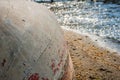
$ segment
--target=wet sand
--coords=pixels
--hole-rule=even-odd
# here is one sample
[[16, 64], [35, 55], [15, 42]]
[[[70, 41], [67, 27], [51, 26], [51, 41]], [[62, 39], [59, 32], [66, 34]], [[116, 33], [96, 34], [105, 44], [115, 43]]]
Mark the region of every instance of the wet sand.
[[75, 33], [75, 32], [64, 30], [64, 34], [66, 41], [67, 42], [70, 53], [73, 63], [75, 71], [75, 74], [76, 80], [120, 80], [120, 55], [117, 53], [113, 51], [109, 51], [109, 50], [103, 48], [96, 44], [97, 40], [93, 41], [88, 37], [90, 36]]

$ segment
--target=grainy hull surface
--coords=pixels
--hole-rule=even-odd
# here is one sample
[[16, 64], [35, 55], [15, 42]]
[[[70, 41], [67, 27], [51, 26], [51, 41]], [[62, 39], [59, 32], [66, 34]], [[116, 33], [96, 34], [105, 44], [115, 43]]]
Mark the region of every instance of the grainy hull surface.
[[[67, 68], [65, 68], [69, 62], [69, 53], [66, 47], [66, 43], [64, 42], [63, 33], [52, 13], [46, 9], [46, 8], [39, 4], [30, 1], [24, 0], [0, 0], [0, 80], [57, 80], [62, 78]], [[69, 72], [71, 73], [70, 76], [73, 72]]]

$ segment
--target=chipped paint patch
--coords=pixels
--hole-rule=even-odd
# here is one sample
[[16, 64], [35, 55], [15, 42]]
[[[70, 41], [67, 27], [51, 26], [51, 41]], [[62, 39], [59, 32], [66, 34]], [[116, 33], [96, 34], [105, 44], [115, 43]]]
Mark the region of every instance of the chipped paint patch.
[[29, 80], [39, 80], [39, 74], [37, 73], [35, 73], [31, 75], [28, 79]]

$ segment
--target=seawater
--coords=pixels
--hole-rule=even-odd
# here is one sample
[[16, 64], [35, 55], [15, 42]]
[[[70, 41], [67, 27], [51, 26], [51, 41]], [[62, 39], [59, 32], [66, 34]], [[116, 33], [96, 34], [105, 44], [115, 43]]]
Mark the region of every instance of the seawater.
[[[63, 27], [70, 29], [76, 30], [82, 33], [87, 33], [92, 35], [96, 35], [102, 38], [108, 42], [109, 42], [109, 45], [111, 45], [111, 41], [115, 48], [116, 47], [117, 47], [118, 51], [120, 48], [120, 5], [114, 4], [105, 4], [101, 2], [84, 2], [68, 1], [66, 2], [56, 2], [52, 4], [45, 4], [48, 8], [54, 12], [56, 16], [58, 21], [62, 26]], [[116, 46], [115, 46], [115, 44], [118, 45]]]
[[58, 22], [62, 24], [61, 25], [71, 29], [79, 30], [79, 31], [84, 33], [85, 32], [92, 34], [98, 35], [100, 36], [109, 38], [120, 41], [120, 5], [114, 4], [104, 4], [100, 2], [94, 2], [96, 3], [90, 2], [92, 3], [82, 2], [77, 2], [73, 1], [71, 2], [67, 1], [69, 2], [57, 2], [51, 5], [51, 4], [46, 5], [49, 6], [49, 7], [56, 15]]

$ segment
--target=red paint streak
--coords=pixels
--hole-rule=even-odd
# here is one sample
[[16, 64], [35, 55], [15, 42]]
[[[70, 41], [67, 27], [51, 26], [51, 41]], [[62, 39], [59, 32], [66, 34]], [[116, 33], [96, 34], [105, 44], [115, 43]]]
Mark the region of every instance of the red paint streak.
[[42, 77], [42, 80], [48, 80], [50, 79], [46, 78]]
[[54, 76], [56, 73], [59, 69], [60, 68], [55, 68], [57, 69], [54, 69], [53, 73], [54, 71]]
[[52, 71], [55, 67], [55, 63], [53, 61], [51, 65], [52, 69]]
[[58, 66], [59, 68], [62, 63], [63, 61], [62, 58], [58, 64]]
[[61, 64], [61, 63], [59, 61], [58, 66], [59, 68]]
[[35, 73], [31, 75], [28, 79], [29, 80], [39, 80], [39, 74], [37, 73]]
[[51, 59], [52, 64], [51, 65], [52, 71], [55, 67], [55, 60], [53, 59]]
[[4, 68], [5, 62], [6, 64], [6, 59], [3, 59], [3, 62], [1, 63]]

